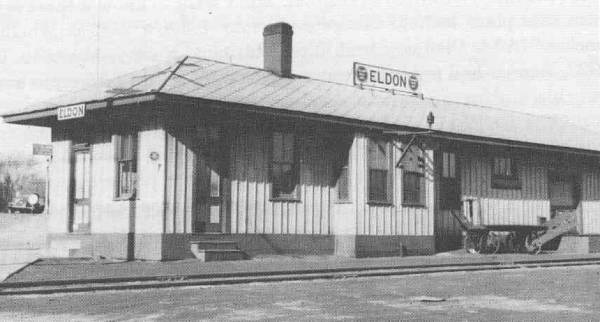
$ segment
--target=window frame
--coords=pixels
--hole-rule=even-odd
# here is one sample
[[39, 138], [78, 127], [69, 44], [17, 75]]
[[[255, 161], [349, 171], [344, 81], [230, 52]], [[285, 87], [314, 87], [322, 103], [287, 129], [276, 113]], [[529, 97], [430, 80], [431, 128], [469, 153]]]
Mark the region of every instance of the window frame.
[[[427, 190], [425, 178], [425, 174], [421, 172], [402, 169], [402, 207], [420, 207], [425, 208], [427, 204]], [[417, 194], [420, 199], [417, 201], [411, 200], [407, 200], [407, 182], [406, 182], [408, 175], [415, 175], [418, 179], [419, 190]]]
[[[366, 160], [367, 178], [367, 204], [384, 205], [393, 205], [393, 176], [394, 170], [392, 153], [393, 153], [391, 140], [389, 138], [381, 137], [369, 137], [368, 139], [366, 152], [367, 156]], [[369, 153], [371, 144], [379, 144], [380, 141], [385, 141], [386, 151], [386, 158], [387, 168], [385, 169], [386, 173], [386, 181], [385, 190], [386, 196], [385, 200], [372, 198], [371, 175], [371, 170], [376, 170], [383, 171], [383, 169], [375, 168], [371, 168], [370, 163], [371, 154]]]
[[[112, 138], [114, 151], [114, 183], [113, 196], [114, 200], [131, 200], [135, 198], [137, 194], [138, 182], [138, 132], [128, 132], [126, 133], [122, 133], [114, 134]], [[128, 172], [134, 173], [130, 183], [131, 187], [129, 192], [121, 192], [121, 169], [120, 164], [129, 162], [132, 169]], [[131, 141], [129, 153], [130, 158], [126, 158], [121, 155], [123, 138], [125, 137], [131, 137]]]
[[[296, 131], [272, 130], [269, 138], [270, 142], [269, 176], [270, 189], [270, 201], [285, 201], [298, 202], [301, 200], [300, 189], [300, 164], [299, 151], [300, 153], [298, 135]], [[275, 196], [274, 166], [276, 164], [286, 164], [291, 165], [294, 188], [292, 192], [288, 194], [279, 195]], [[278, 161], [274, 161], [275, 153], [275, 145], [274, 138], [276, 133], [280, 133], [282, 136], [282, 153], [285, 148], [283, 147], [285, 140], [285, 134], [293, 135], [293, 146], [291, 150], [293, 154], [292, 158], [292, 162]]]
[[[496, 155], [491, 158], [491, 186], [493, 189], [514, 190], [519, 190], [523, 187], [520, 179], [519, 162], [514, 156], [509, 155], [505, 154]], [[496, 173], [496, 161], [502, 159], [510, 161], [510, 175]]]

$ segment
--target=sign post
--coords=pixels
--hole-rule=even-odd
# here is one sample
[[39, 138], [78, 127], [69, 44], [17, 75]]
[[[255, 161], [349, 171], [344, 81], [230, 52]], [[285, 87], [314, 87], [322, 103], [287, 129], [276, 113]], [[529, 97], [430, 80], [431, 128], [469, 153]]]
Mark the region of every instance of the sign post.
[[409, 93], [415, 95], [422, 95], [420, 87], [420, 74], [409, 72], [360, 63], [354, 61], [353, 68], [353, 83], [355, 86], [376, 88], [394, 92], [395, 91]]
[[50, 205], [49, 196], [49, 167], [52, 156], [52, 145], [48, 144], [37, 144], [33, 143], [33, 156], [38, 155], [45, 156], [47, 164], [46, 165], [46, 176], [45, 185], [44, 208], [44, 212], [47, 216], [49, 213], [49, 203]]

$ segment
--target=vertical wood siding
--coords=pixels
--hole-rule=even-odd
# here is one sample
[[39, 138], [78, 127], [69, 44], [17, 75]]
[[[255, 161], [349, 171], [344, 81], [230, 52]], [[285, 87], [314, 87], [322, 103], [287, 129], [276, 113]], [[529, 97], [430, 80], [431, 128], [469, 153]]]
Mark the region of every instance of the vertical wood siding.
[[165, 197], [164, 232], [169, 233], [192, 233], [192, 222], [194, 214], [194, 202], [196, 158], [196, 152], [186, 145], [182, 139], [175, 136], [171, 133], [166, 133], [166, 174]]
[[[481, 223], [485, 225], [536, 225], [539, 217], [550, 218], [550, 204], [548, 192], [548, 178], [546, 166], [530, 157], [519, 157], [519, 174], [521, 181], [521, 189], [493, 189], [491, 185], [492, 171], [492, 158], [487, 155], [465, 154], [460, 157], [461, 173], [461, 197], [477, 199], [474, 209], [481, 215]], [[439, 210], [436, 215], [436, 237], [442, 243], [450, 243], [457, 244], [460, 239], [461, 231], [460, 226], [448, 210]]]
[[[402, 152], [393, 147], [392, 158], [394, 166], [392, 172], [393, 183], [392, 188], [393, 201], [391, 205], [383, 205], [371, 204], [367, 203], [368, 178], [367, 159], [368, 137], [360, 133], [355, 142], [356, 147], [351, 149], [353, 162], [357, 166], [350, 171], [355, 171], [356, 182], [353, 187], [357, 205], [357, 229], [356, 233], [360, 235], [379, 235], [433, 236], [434, 202], [433, 165], [433, 151], [427, 150], [424, 156], [425, 162], [426, 198], [425, 207], [402, 207], [402, 169], [394, 167]], [[399, 147], [403, 142], [395, 142]]]
[[479, 208], [483, 225], [536, 225], [539, 217], [550, 218], [550, 205], [548, 193], [547, 169], [530, 158], [519, 159], [519, 176], [521, 180], [521, 189], [493, 189], [491, 185], [492, 169], [491, 158], [482, 156], [469, 156], [461, 158], [462, 170], [462, 193], [465, 198], [476, 198], [479, 202]]
[[269, 132], [251, 128], [243, 128], [239, 134], [234, 136], [231, 147], [230, 173], [231, 177], [231, 233], [302, 234], [331, 234], [331, 205], [330, 198], [333, 188], [330, 183], [332, 174], [332, 156], [327, 151], [322, 137], [314, 133], [299, 135], [298, 139], [300, 159], [300, 201], [270, 201], [271, 184], [269, 182], [269, 164], [271, 137]]
[[587, 169], [582, 176], [582, 198], [581, 203], [582, 213], [581, 218], [582, 223], [581, 224], [582, 229], [581, 233], [586, 234], [600, 234], [600, 171], [596, 169]]
[[56, 129], [52, 129], [52, 142], [53, 154], [50, 165], [49, 178], [49, 215], [47, 224], [49, 233], [64, 233], [68, 232], [68, 226], [70, 207], [70, 192], [71, 185], [70, 180], [71, 158], [72, 141], [62, 137], [58, 137]]
[[114, 200], [115, 188], [115, 171], [114, 144], [111, 140], [111, 134], [104, 133], [97, 137], [90, 147], [91, 159], [91, 196], [90, 200], [91, 208], [91, 229], [92, 233], [125, 233], [129, 232], [129, 202], [121, 200]]

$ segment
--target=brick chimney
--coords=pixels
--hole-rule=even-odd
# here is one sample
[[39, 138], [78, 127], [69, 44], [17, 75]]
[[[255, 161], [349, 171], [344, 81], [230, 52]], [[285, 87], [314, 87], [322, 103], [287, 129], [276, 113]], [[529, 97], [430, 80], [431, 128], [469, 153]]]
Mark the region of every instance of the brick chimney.
[[264, 69], [272, 72], [282, 77], [291, 77], [292, 37], [293, 33], [292, 26], [284, 22], [280, 22], [267, 25], [264, 29], [263, 33], [264, 43]]

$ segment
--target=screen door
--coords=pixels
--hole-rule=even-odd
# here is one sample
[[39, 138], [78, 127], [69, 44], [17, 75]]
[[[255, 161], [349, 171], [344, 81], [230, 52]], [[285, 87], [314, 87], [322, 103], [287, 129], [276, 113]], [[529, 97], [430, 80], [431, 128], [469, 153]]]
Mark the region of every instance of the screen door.
[[87, 145], [83, 146], [74, 146], [73, 186], [72, 193], [71, 230], [73, 232], [90, 232], [90, 151]]

